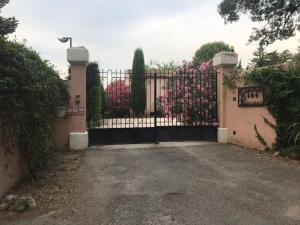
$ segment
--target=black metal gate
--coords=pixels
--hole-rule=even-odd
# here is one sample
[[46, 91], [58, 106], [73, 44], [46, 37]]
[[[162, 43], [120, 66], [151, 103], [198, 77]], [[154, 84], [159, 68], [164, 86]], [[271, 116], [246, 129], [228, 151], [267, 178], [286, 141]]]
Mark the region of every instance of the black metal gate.
[[101, 84], [99, 88], [99, 115], [97, 119], [89, 122], [89, 145], [105, 144], [136, 143], [147, 143], [165, 141], [201, 140], [214, 141], [217, 139], [217, 78], [216, 73], [212, 68], [200, 69], [188, 69], [184, 66], [173, 70], [147, 70], [145, 77], [139, 79], [139, 85], [144, 85], [142, 96], [146, 96], [140, 100], [145, 107], [143, 114], [137, 114], [132, 103], [132, 98], [140, 98], [131, 94], [132, 74], [131, 70], [121, 71], [104, 70], [100, 71], [100, 76]]

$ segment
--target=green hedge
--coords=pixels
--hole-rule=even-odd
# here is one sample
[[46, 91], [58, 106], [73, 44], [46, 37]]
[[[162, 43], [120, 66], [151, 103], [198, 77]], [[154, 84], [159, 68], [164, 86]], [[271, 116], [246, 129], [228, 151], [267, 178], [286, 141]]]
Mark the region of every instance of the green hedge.
[[297, 61], [289, 65], [285, 65], [268, 67], [258, 68], [247, 74], [246, 79], [248, 80], [257, 82], [265, 87], [265, 103], [270, 113], [272, 114], [276, 121], [275, 131], [277, 136], [276, 141], [273, 147], [274, 149], [279, 151], [283, 154], [291, 153], [296, 154], [297, 158], [300, 154], [300, 146], [295, 141], [291, 141], [292, 134], [291, 133], [291, 128], [295, 123], [299, 125], [300, 121], [300, 61]]
[[56, 106], [66, 104], [68, 95], [66, 86], [60, 78], [58, 74], [48, 62], [41, 59], [38, 53], [24, 44], [14, 41], [10, 41], [0, 36], [0, 116], [1, 122], [0, 126], [2, 135], [1, 136], [2, 142], [6, 148], [7, 152], [11, 152], [15, 149], [19, 150], [24, 156], [27, 161], [31, 176], [35, 176], [36, 172], [45, 167], [53, 155], [54, 149], [51, 140], [54, 130], [54, 121], [56, 113]]

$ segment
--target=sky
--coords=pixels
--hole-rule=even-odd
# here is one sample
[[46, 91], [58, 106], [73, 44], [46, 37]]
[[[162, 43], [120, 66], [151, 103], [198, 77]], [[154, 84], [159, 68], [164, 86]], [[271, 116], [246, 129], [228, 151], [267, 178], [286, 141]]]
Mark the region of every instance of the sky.
[[[84, 46], [90, 51], [90, 61], [98, 62], [102, 69], [126, 69], [131, 68], [134, 50], [139, 47], [143, 49], [146, 63], [152, 59], [162, 62], [192, 60], [195, 52], [203, 43], [217, 41], [223, 41], [233, 46], [245, 67], [248, 63], [259, 43], [246, 44], [252, 31], [252, 27], [260, 25], [253, 23], [246, 14], [236, 23], [224, 25], [224, 21], [217, 11], [217, 6], [221, 0], [140, 0], [37, 0], [10, 0], [9, 4], [2, 9], [1, 14], [6, 17], [15, 16], [19, 21], [19, 25], [16, 31], [10, 38], [15, 38], [20, 41], [25, 39], [27, 43], [40, 53], [43, 58], [48, 60], [55, 65], [63, 78], [66, 74], [68, 63], [66, 59], [66, 50], [69, 45], [58, 42], [57, 37], [68, 36], [73, 37], [73, 46]], [[280, 51], [287, 49], [295, 53], [300, 43], [300, 36], [298, 32], [296, 36], [284, 41], [277, 41], [266, 49], [269, 51], [275, 50]]]

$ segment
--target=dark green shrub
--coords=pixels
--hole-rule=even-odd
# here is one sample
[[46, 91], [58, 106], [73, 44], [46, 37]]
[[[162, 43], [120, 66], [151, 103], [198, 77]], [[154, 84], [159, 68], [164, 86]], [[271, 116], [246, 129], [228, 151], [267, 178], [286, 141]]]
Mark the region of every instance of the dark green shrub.
[[99, 104], [99, 90], [100, 84], [99, 71], [98, 64], [96, 63], [90, 63], [87, 65], [86, 72], [86, 103], [87, 117], [86, 115], [87, 124], [92, 125], [90, 124], [94, 123], [100, 119]]
[[100, 118], [104, 118], [105, 114], [106, 106], [106, 93], [103, 86], [102, 82], [100, 80], [99, 95], [99, 106]]
[[300, 144], [300, 123], [295, 123], [291, 125], [288, 130], [290, 137], [289, 141], [296, 144]]
[[60, 78], [58, 74], [48, 62], [41, 59], [38, 53], [24, 44], [13, 41], [9, 41], [0, 36], [0, 98], [1, 140], [6, 148], [7, 152], [12, 152], [12, 148], [20, 151], [26, 160], [29, 168], [30, 174], [35, 177], [35, 173], [45, 167], [54, 153], [54, 149], [51, 140], [54, 130], [54, 120], [56, 116], [56, 107], [59, 105], [66, 105], [67, 98], [66, 97], [67, 93], [66, 86]]
[[223, 42], [210, 42], [212, 43], [207, 43], [202, 45], [195, 53], [193, 60], [194, 65], [198, 65], [202, 63], [212, 59], [217, 53], [224, 51], [234, 51], [233, 47], [231, 47], [227, 44]]
[[291, 142], [291, 134], [289, 128], [294, 124], [300, 122], [300, 68], [299, 64], [291, 64], [287, 65], [268, 67], [264, 67], [255, 69], [251, 72], [247, 74], [246, 79], [248, 80], [257, 82], [265, 87], [265, 103], [270, 113], [272, 114], [276, 121], [276, 125], [275, 129], [277, 137], [274, 145], [274, 149], [283, 152], [288, 149], [299, 149], [296, 151], [300, 151], [299, 148], [293, 148], [296, 144], [295, 142]]

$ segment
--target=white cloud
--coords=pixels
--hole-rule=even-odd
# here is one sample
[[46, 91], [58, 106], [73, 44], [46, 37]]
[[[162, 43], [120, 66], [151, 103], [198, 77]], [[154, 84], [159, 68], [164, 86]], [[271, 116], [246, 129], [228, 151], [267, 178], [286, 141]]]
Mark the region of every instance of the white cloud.
[[[257, 43], [247, 44], [248, 39], [254, 25], [249, 19], [244, 16], [239, 22], [233, 24], [225, 25], [222, 19], [211, 5], [206, 8], [201, 7], [175, 15], [171, 17], [151, 18], [134, 28], [128, 31], [125, 37], [128, 43], [134, 45], [134, 43], [140, 43], [140, 45], [144, 46], [151, 58], [157, 59], [162, 61], [166, 61], [173, 59], [180, 61], [183, 59], [191, 60], [195, 51], [203, 44], [207, 42], [218, 41], [223, 41], [234, 46], [236, 51], [239, 55], [243, 62], [244, 66], [246, 66], [252, 57], [253, 52], [257, 47]], [[282, 51], [289, 48], [292, 51], [296, 51], [299, 44], [299, 33], [298, 36], [285, 41], [278, 41], [266, 49], [270, 51], [275, 50]]]
[[[178, 61], [184, 59], [191, 60], [196, 50], [204, 43], [215, 41], [223, 41], [233, 45], [246, 66], [258, 43], [246, 45], [248, 39], [254, 25], [245, 15], [236, 23], [225, 26], [223, 20], [217, 12], [217, 5], [221, 0], [200, 1], [196, 0], [189, 0], [188, 3], [180, 1], [152, 1], [151, 5], [147, 0], [133, 0], [125, 2], [116, 0], [112, 1], [103, 1], [89, 0], [84, 2], [61, 0], [46, 1], [30, 0], [26, 1], [18, 0], [12, 0], [10, 4], [4, 8], [3, 13], [7, 16], [15, 16], [21, 21], [16, 33], [18, 39], [27, 39], [29, 44], [40, 53], [44, 58], [49, 60], [56, 65], [58, 69], [66, 71], [68, 64], [66, 60], [65, 50], [68, 46], [57, 42], [57, 36], [69, 35], [73, 37], [74, 45], [85, 45], [90, 51], [92, 61], [98, 61], [103, 68], [120, 69], [130, 68], [131, 66], [134, 49], [142, 46], [147, 61], [154, 59], [165, 62], [172, 59]], [[286, 41], [275, 43], [267, 49], [281, 51], [285, 49], [296, 51], [299, 44], [299, 35]]]

